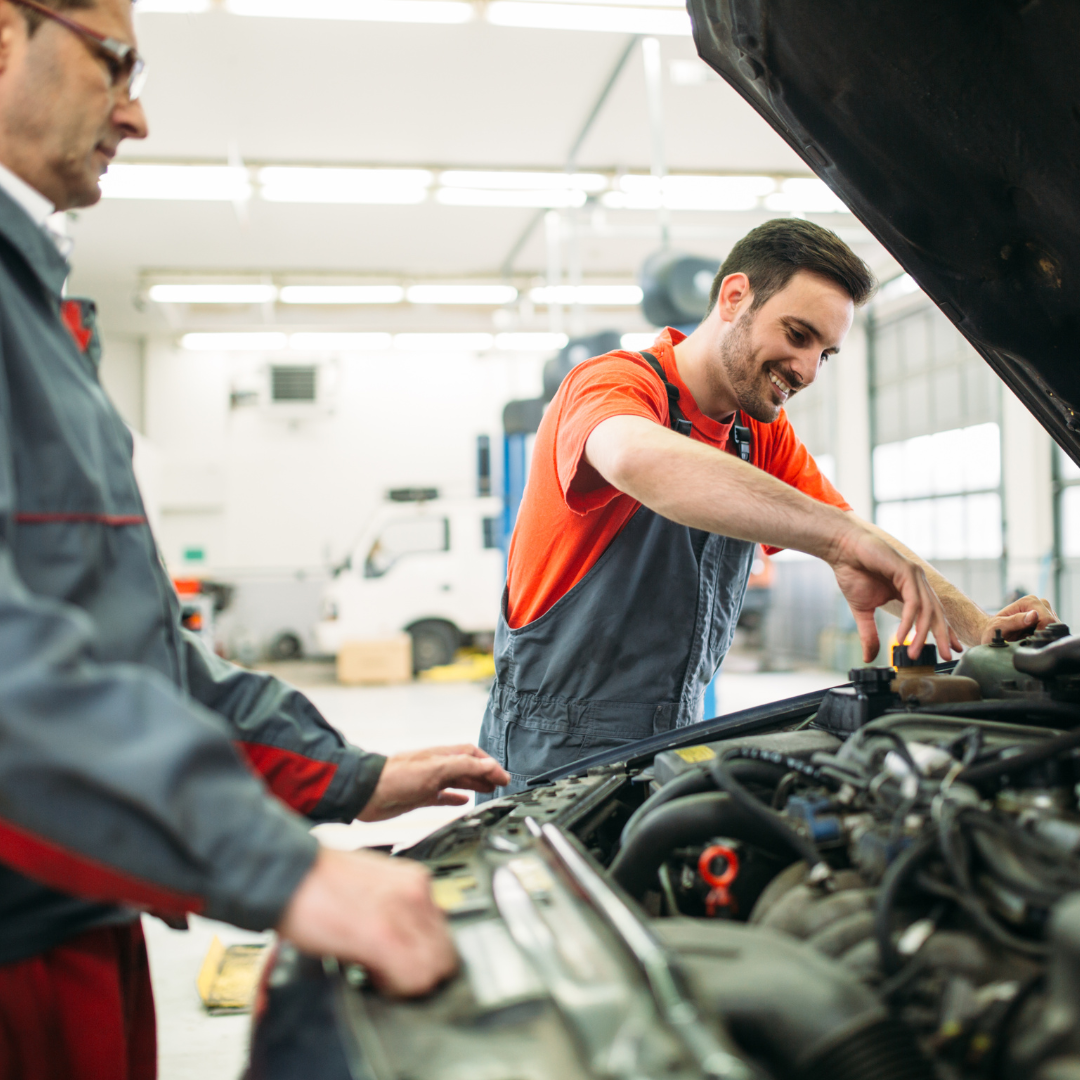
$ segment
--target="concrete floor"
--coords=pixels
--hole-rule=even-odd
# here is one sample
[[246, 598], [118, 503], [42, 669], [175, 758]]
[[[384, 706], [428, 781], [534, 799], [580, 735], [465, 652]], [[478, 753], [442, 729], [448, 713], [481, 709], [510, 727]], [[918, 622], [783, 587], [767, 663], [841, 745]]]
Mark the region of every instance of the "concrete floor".
[[[247, 1050], [248, 1018], [244, 1016], [208, 1016], [203, 1010], [195, 988], [196, 977], [215, 932], [226, 945], [268, 938], [194, 917], [190, 931], [177, 933], [150, 917], [144, 919], [158, 1014], [159, 1080], [237, 1080], [244, 1070]], [[390, 753], [430, 746], [475, 741], [486, 698], [485, 688], [468, 684], [420, 684], [380, 688], [347, 688], [330, 684], [323, 668], [304, 664], [279, 673], [304, 689], [318, 708], [350, 741], [367, 749]], [[718, 687], [718, 712], [731, 712], [841, 682], [843, 677], [833, 672], [812, 671], [755, 673], [732, 657]], [[387, 823], [320, 826], [316, 832], [325, 845], [344, 848], [413, 842], [464, 810], [433, 808], [418, 810]]]

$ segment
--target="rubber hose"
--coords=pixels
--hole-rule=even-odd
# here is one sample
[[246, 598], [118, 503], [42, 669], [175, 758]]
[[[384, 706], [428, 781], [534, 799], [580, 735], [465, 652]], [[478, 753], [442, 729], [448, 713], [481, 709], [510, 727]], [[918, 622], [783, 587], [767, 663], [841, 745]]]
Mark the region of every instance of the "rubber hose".
[[610, 873], [614, 880], [632, 896], [639, 898], [655, 884], [658, 869], [668, 859], [675, 848], [700, 844], [716, 837], [740, 839], [781, 855], [787, 855], [791, 848], [774, 834], [763, 828], [757, 815], [747, 812], [727, 794], [712, 792], [687, 796], [659, 807], [643, 819], [610, 867]]
[[874, 931], [879, 950], [882, 972], [888, 977], [896, 974], [904, 964], [892, 941], [892, 916], [898, 894], [908, 877], [931, 852], [937, 844], [937, 836], [932, 834], [923, 837], [903, 850], [888, 867], [877, 892], [874, 915]]
[[[624, 826], [620, 840], [620, 848], [625, 846], [644, 818], [660, 806], [692, 794], [714, 791], [716, 785], [710, 773], [704, 768], [695, 768], [671, 780], [651, 796], [633, 813]], [[784, 770], [773, 763], [744, 760], [736, 763], [738, 770], [736, 775], [745, 781], [766, 786], [775, 786]]]
[[[650, 925], [667, 949], [674, 952], [694, 998], [705, 1015], [723, 1022], [744, 1051], [764, 1061], [773, 1076], [796, 1080], [927, 1080], [934, 1075], [912, 1036], [889, 1017], [881, 998], [843, 965], [782, 934], [728, 920], [656, 919]], [[881, 1053], [873, 1055], [880, 1041]]]
[[[824, 861], [813, 842], [795, 830], [786, 819], [756, 798], [741, 784], [731, 771], [730, 762], [722, 757], [710, 763], [709, 770], [718, 788], [725, 792], [749, 815], [757, 819], [759, 830], [772, 836], [775, 840], [807, 862], [813, 875], [816, 867]], [[805, 763], [799, 762], [800, 770], [809, 768]]]
[[951, 717], [976, 718], [996, 718], [1009, 719], [1014, 717], [1031, 716], [1059, 722], [1060, 726], [1068, 725], [1070, 729], [1080, 724], [1080, 708], [1074, 705], [1050, 701], [1027, 701], [1020, 699], [993, 699], [979, 701], [932, 704], [921, 707], [914, 711]]
[[898, 1020], [888, 1018], [859, 1030], [838, 1043], [801, 1072], [798, 1080], [934, 1080], [936, 1072], [919, 1047], [912, 1032]]
[[978, 788], [982, 785], [1003, 780], [1010, 776], [1055, 757], [1069, 750], [1080, 747], [1080, 728], [1048, 740], [1030, 750], [1010, 756], [970, 766], [962, 770], [955, 779], [959, 782]]

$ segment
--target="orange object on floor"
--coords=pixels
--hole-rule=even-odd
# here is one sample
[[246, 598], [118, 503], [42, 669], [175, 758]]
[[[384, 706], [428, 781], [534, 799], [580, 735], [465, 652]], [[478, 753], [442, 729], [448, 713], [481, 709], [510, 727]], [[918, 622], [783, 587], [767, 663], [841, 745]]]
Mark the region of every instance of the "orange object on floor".
[[81, 934], [47, 952], [0, 967], [0, 1076], [7, 1080], [153, 1080], [156, 1076], [156, 1025], [146, 946], [139, 920], [122, 926], [96, 929]]

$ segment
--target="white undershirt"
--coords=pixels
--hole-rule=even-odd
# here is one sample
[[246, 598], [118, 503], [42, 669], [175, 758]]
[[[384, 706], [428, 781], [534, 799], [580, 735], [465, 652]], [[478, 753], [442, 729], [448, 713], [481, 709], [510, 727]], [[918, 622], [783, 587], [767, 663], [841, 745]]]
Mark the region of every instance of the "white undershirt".
[[56, 213], [55, 205], [38, 191], [0, 163], [0, 188], [24, 210], [38, 228], [42, 229], [65, 258], [71, 253], [72, 242], [65, 232], [63, 216]]

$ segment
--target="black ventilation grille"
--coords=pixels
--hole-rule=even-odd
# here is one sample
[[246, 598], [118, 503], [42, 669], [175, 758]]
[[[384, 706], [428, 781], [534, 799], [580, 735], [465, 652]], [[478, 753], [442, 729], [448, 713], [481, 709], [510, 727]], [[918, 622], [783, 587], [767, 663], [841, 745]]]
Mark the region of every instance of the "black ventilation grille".
[[271, 371], [271, 401], [276, 402], [316, 402], [316, 367], [312, 365], [304, 366], [272, 366]]

